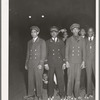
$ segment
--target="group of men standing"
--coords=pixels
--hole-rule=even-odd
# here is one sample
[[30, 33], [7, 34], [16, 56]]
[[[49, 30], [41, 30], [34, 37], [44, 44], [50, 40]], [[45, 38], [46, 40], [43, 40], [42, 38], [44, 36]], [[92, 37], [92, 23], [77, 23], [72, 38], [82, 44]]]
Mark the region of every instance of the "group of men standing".
[[[37, 26], [33, 26], [31, 27], [31, 31], [32, 39], [28, 42], [27, 53], [26, 61], [25, 65], [25, 69], [28, 70], [28, 96], [24, 97], [27, 98], [35, 98], [33, 97], [37, 96], [38, 100], [43, 100], [43, 94], [42, 96], [43, 90], [42, 92], [43, 85], [42, 78], [44, 69], [48, 70], [48, 86], [47, 88], [48, 100], [53, 100], [54, 98], [54, 74], [56, 75], [57, 81], [57, 86], [59, 93], [58, 93], [61, 99], [61, 100], [80, 99], [81, 99], [80, 92], [80, 84], [81, 80], [84, 80], [82, 84], [83, 88], [85, 89], [85, 83], [87, 80], [86, 94], [85, 96], [88, 100], [88, 98], [93, 96], [93, 92], [92, 87], [93, 87], [92, 80], [92, 71], [95, 75], [95, 41], [94, 32], [93, 28], [89, 28], [87, 33], [88, 37], [85, 37], [85, 33], [86, 33], [84, 29], [80, 30], [80, 25], [76, 23], [75, 23], [70, 26], [70, 29], [73, 34], [71, 37], [67, 38], [67, 31], [68, 30], [64, 29], [59, 30], [58, 27], [54, 26], [50, 28], [50, 33], [51, 37], [50, 39], [46, 41], [38, 37], [40, 30]], [[64, 38], [62, 39], [61, 40], [58, 36], [59, 32], [63, 32], [64, 34]], [[82, 71], [85, 67], [86, 69], [86, 79], [84, 74], [83, 72], [83, 77], [81, 77]]]

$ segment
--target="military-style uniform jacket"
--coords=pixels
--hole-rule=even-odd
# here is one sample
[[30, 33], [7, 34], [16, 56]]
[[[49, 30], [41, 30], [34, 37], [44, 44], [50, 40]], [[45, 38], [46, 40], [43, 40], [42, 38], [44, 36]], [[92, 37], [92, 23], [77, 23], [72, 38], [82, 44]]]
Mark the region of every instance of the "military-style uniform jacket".
[[33, 39], [28, 42], [27, 53], [26, 62], [26, 66], [29, 67], [33, 67], [39, 65], [43, 65], [46, 57], [46, 44], [44, 40], [40, 38], [36, 38], [38, 39], [34, 42], [33, 43]]
[[47, 59], [49, 64], [51, 65], [55, 62], [56, 64], [57, 62], [59, 66], [59, 63], [63, 63], [63, 61], [65, 57], [65, 51], [64, 53], [65, 49], [64, 42], [60, 39], [58, 37], [56, 42], [52, 39], [47, 40], [46, 45], [47, 43]]
[[70, 62], [71, 63], [82, 63], [82, 61], [85, 61], [86, 51], [85, 47], [86, 49], [85, 44], [85, 40], [80, 37], [79, 38], [78, 42], [74, 37], [75, 36], [71, 36], [71, 37], [67, 39], [66, 44], [65, 57], [66, 61]]
[[93, 40], [89, 41], [87, 37], [86, 42], [86, 59], [89, 60], [87, 59], [95, 60], [95, 37]]

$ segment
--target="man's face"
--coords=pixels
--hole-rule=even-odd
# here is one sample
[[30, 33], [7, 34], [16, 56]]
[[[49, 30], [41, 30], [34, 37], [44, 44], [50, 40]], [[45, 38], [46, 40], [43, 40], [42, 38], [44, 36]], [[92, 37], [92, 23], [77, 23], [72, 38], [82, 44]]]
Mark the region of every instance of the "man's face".
[[67, 36], [67, 32], [64, 32], [63, 37], [66, 38], [67, 38], [68, 34]]
[[51, 33], [50, 33], [53, 38], [56, 38], [58, 34], [58, 31], [51, 31]]
[[33, 29], [31, 32], [32, 37], [35, 38], [38, 36], [39, 32], [37, 32], [37, 31]]
[[73, 27], [72, 32], [74, 36], [78, 36], [79, 30], [78, 28], [74, 28]]
[[85, 30], [83, 28], [81, 31], [81, 36], [85, 36]]
[[88, 36], [91, 37], [94, 35], [94, 32], [92, 28], [91, 27], [88, 31]]

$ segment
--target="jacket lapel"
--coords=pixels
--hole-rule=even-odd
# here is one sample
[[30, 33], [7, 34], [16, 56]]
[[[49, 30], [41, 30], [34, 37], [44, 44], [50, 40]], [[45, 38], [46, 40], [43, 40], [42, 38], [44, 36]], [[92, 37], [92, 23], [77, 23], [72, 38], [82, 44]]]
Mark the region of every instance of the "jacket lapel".
[[36, 45], [37, 47], [39, 43], [40, 45], [40, 38], [38, 38], [34, 43], [32, 39], [30, 43], [30, 47], [32, 50], [32, 47], [36, 48]]

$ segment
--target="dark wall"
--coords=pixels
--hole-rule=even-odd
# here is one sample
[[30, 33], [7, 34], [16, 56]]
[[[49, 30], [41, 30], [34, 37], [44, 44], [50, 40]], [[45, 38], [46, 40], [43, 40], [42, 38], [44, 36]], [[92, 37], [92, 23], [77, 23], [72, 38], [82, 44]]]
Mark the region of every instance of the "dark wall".
[[[91, 27], [95, 28], [95, 0], [10, 0], [9, 3], [9, 36], [10, 54], [13, 59], [15, 52], [18, 57], [19, 54], [20, 60], [23, 59], [23, 65], [25, 60], [27, 41], [32, 38], [31, 37], [30, 33], [30, 29], [29, 29], [31, 25], [35, 25], [39, 26], [41, 30], [40, 34], [40, 38], [41, 37], [46, 40], [50, 38], [49, 29], [52, 25], [55, 25], [59, 27], [60, 28], [67, 28], [69, 36], [71, 35], [69, 28], [72, 23], [76, 23], [75, 22], [80, 24], [82, 28], [85, 28], [86, 32], [88, 28]], [[30, 14], [32, 17], [30, 20], [28, 17]], [[43, 18], [41, 17], [42, 13], [45, 17]]]
[[[10, 34], [13, 34], [12, 31], [19, 30], [21, 33], [23, 38], [25, 36], [26, 38], [25, 34], [30, 35], [28, 34], [29, 30], [29, 27], [32, 25], [38, 25], [40, 27], [41, 31], [41, 36], [46, 39], [46, 37], [48, 37], [49, 29], [52, 25], [56, 25], [60, 27], [60, 28], [63, 27], [67, 28], [69, 32], [70, 32], [69, 28], [71, 24], [75, 22], [79, 23], [83, 27], [86, 29], [91, 26], [94, 27], [95, 21], [95, 0], [11, 0], [9, 1], [10, 5], [9, 9], [10, 23]], [[46, 16], [43, 18], [41, 18], [42, 13], [43, 14]], [[32, 17], [30, 20], [28, 17], [30, 14]], [[45, 35], [47, 36], [43, 36], [44, 35]]]

